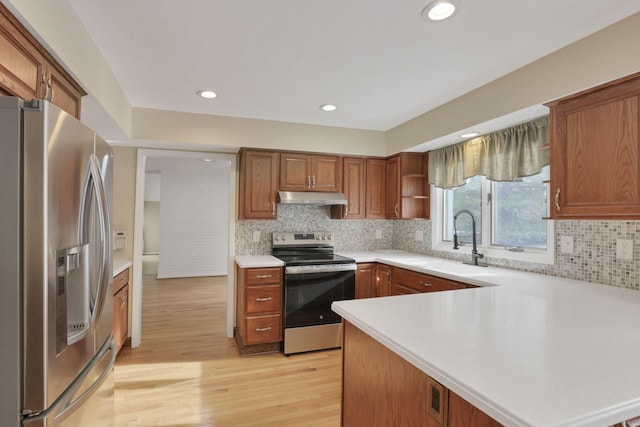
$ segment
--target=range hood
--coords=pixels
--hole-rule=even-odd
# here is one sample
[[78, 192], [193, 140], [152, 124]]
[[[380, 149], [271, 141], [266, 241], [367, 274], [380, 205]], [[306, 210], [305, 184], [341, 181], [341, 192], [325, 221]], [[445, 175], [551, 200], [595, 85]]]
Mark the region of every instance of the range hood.
[[279, 191], [279, 204], [326, 205], [347, 205], [347, 197], [342, 193], [314, 192], [301, 192]]

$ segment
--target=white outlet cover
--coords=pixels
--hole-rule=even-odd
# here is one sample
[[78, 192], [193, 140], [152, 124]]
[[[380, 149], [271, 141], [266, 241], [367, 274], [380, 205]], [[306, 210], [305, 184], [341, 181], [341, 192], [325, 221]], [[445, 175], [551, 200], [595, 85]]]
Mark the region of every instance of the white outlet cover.
[[568, 254], [572, 254], [574, 250], [574, 240], [573, 236], [561, 236], [561, 252], [564, 253]]
[[260, 242], [261, 231], [253, 231], [253, 242]]
[[375, 238], [378, 239], [382, 239], [382, 230], [377, 229], [375, 233]]
[[633, 260], [633, 247], [634, 241], [627, 239], [617, 239], [616, 244], [616, 258], [624, 260]]
[[416, 230], [415, 233], [415, 240], [418, 241], [423, 241], [423, 231], [421, 230]]

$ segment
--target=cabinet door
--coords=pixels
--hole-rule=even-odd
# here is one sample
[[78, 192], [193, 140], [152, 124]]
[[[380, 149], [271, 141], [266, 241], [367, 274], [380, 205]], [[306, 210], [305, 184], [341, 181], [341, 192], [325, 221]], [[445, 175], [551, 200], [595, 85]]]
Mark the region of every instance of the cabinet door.
[[303, 154], [285, 153], [280, 153], [280, 185], [279, 187], [281, 191], [311, 191], [312, 188], [311, 183], [311, 173], [308, 156]]
[[342, 179], [343, 183], [342, 188], [343, 193], [346, 195], [348, 203], [346, 206], [340, 205], [336, 205], [331, 207], [332, 218], [336, 219], [343, 218], [351, 219], [358, 218], [365, 218], [365, 193], [366, 191], [365, 158], [347, 158], [342, 159], [343, 168]]
[[44, 66], [45, 60], [28, 38], [21, 26], [15, 19], [4, 7], [0, 4], [0, 87], [5, 94], [19, 97], [27, 100], [44, 96], [44, 88], [43, 81], [45, 73]]
[[355, 298], [369, 298], [375, 296], [376, 272], [376, 263], [362, 263], [357, 265], [355, 288]]
[[127, 284], [114, 295], [114, 318], [113, 333], [116, 346], [116, 351], [120, 350], [126, 339], [128, 334], [128, 292], [129, 286]]
[[341, 158], [338, 156], [327, 156], [313, 155], [311, 158], [311, 169], [312, 191], [325, 192], [340, 192], [342, 187], [341, 182], [342, 171], [341, 170]]
[[551, 104], [551, 214], [552, 218], [601, 219], [640, 219], [640, 169], [639, 165], [640, 145], [639, 119], [640, 109], [640, 73], [629, 79], [624, 79], [580, 95]]
[[374, 296], [380, 297], [385, 296], [391, 295], [392, 267], [382, 264], [377, 264], [377, 277]]
[[386, 160], [382, 159], [366, 159], [366, 218], [385, 218], [386, 177]]
[[54, 104], [71, 115], [79, 119], [80, 115], [81, 98], [82, 94], [66, 76], [60, 72], [53, 66], [48, 64], [46, 68], [47, 72], [47, 84], [49, 88], [48, 99]]
[[392, 219], [401, 218], [401, 209], [402, 205], [400, 201], [401, 192], [400, 189], [400, 157], [394, 157], [386, 161], [386, 217]]
[[278, 168], [278, 153], [255, 151], [246, 151], [241, 154], [239, 210], [239, 217], [242, 219], [276, 219], [276, 203]]

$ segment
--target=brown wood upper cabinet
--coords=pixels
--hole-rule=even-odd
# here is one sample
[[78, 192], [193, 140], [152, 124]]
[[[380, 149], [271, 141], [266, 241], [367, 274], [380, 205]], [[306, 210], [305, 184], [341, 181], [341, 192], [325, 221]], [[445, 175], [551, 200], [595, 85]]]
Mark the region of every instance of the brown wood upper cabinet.
[[291, 153], [280, 153], [280, 184], [279, 189], [282, 191], [306, 191], [329, 192], [340, 192], [342, 188], [341, 183], [341, 158], [338, 156]]
[[240, 152], [240, 167], [239, 204], [238, 215], [240, 219], [276, 219], [277, 213], [276, 203], [278, 179], [279, 154], [275, 152], [244, 150]]
[[421, 218], [428, 219], [430, 214], [428, 175], [427, 171], [428, 165], [427, 154], [417, 153], [401, 153], [388, 159], [386, 165], [386, 217], [393, 219], [412, 219]]
[[550, 107], [551, 178], [550, 183], [551, 201], [550, 214], [553, 219], [640, 219], [640, 133], [639, 129], [640, 99], [640, 73], [546, 104]]
[[365, 214], [366, 218], [385, 218], [386, 184], [386, 170], [387, 160], [379, 158], [366, 158], [366, 187]]
[[343, 169], [342, 174], [342, 192], [346, 195], [347, 201], [347, 205], [335, 205], [331, 207], [331, 217], [335, 219], [340, 219], [344, 218], [351, 219], [360, 219], [365, 218], [365, 195], [367, 190], [366, 181], [366, 163], [364, 158], [352, 157], [343, 157], [342, 164]]
[[86, 94], [82, 89], [55, 60], [31, 35], [4, 6], [0, 3], [0, 95], [16, 96], [26, 100], [37, 98], [47, 99], [76, 118], [80, 118], [81, 97]]

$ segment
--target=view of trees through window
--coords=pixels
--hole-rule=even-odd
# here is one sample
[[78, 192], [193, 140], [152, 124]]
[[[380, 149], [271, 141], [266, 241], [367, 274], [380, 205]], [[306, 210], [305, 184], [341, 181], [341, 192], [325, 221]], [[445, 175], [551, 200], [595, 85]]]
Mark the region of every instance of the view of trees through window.
[[[547, 244], [547, 227], [543, 217], [547, 216], [547, 185], [543, 182], [548, 179], [548, 167], [545, 167], [539, 174], [513, 182], [492, 182], [479, 175], [469, 179], [465, 185], [452, 189], [444, 190], [444, 218], [443, 241], [453, 241], [453, 216], [463, 210], [471, 211], [476, 221], [476, 237], [479, 245], [488, 240], [486, 244], [497, 246], [513, 246], [545, 249]], [[456, 228], [460, 242], [472, 242], [472, 222], [469, 214], [459, 214], [456, 221]], [[483, 231], [491, 236], [483, 236]], [[483, 229], [483, 222], [488, 222]], [[483, 206], [483, 200], [487, 205]]]
[[493, 241], [494, 245], [546, 248], [547, 242], [546, 223], [542, 218], [547, 216], [547, 186], [543, 182], [548, 177], [548, 167], [539, 174], [525, 178], [520, 182], [497, 182], [492, 184], [493, 203], [494, 213]]
[[[476, 176], [466, 181], [468, 182], [464, 185], [453, 189], [445, 190], [445, 208], [447, 213], [446, 218], [447, 225], [444, 240], [448, 240], [452, 241], [454, 232], [453, 216], [457, 214], [462, 210], [470, 211], [474, 216], [476, 223], [476, 236], [478, 245], [482, 242], [482, 231], [481, 198], [482, 192], [480, 176]], [[457, 218], [455, 224], [459, 242], [464, 242], [468, 243], [472, 242], [472, 222], [471, 217], [467, 214], [460, 214]]]

